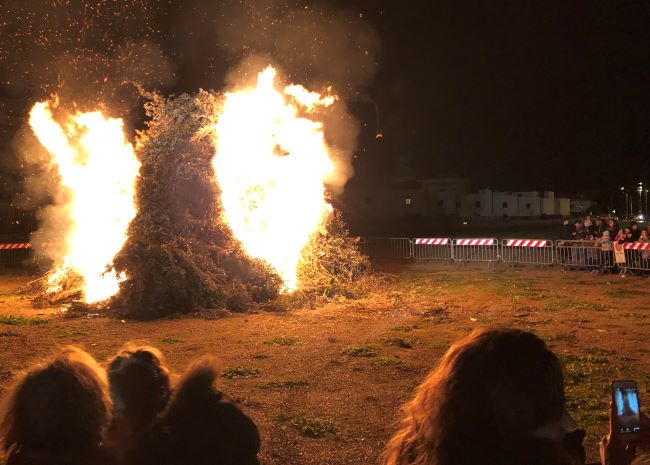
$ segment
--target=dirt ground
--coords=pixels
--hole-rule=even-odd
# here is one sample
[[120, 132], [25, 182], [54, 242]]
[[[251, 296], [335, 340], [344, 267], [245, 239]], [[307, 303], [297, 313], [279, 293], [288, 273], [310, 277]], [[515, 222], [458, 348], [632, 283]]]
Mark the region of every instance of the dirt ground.
[[452, 342], [475, 328], [494, 325], [518, 327], [537, 332], [565, 362], [569, 408], [581, 426], [587, 427], [589, 459], [596, 461], [596, 441], [604, 433], [610, 380], [636, 378], [640, 387], [642, 405], [650, 390], [650, 281], [641, 277], [600, 276], [584, 272], [563, 272], [558, 269], [464, 267], [441, 264], [382, 265], [378, 277], [383, 282], [378, 291], [355, 300], [343, 299], [319, 307], [278, 313], [266, 312], [229, 316], [214, 320], [190, 318], [149, 322], [124, 321], [102, 317], [67, 318], [56, 309], [33, 309], [29, 300], [15, 292], [30, 276], [0, 276], [0, 395], [10, 387], [24, 369], [52, 353], [58, 347], [71, 344], [82, 346], [99, 359], [105, 360], [127, 341], [145, 342], [161, 348], [175, 374], [181, 373], [192, 359], [211, 353], [221, 361], [224, 375], [218, 386], [235, 397], [259, 426], [263, 442], [261, 461], [270, 465], [335, 464], [376, 465], [378, 455], [393, 430], [401, 406]]

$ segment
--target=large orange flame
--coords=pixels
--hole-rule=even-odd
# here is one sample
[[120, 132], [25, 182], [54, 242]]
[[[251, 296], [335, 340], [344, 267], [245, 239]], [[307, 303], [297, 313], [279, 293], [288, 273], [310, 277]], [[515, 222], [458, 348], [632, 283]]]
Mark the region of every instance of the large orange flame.
[[81, 276], [84, 283], [84, 298], [87, 303], [103, 301], [117, 293], [120, 281], [125, 278], [107, 270], [126, 240], [128, 225], [137, 212], [134, 200], [135, 183], [140, 167], [132, 146], [125, 138], [122, 119], [107, 118], [99, 111], [66, 115], [63, 127], [54, 119], [50, 102], [38, 102], [31, 109], [29, 122], [40, 143], [47, 149], [60, 174], [62, 187], [68, 191], [69, 202], [66, 206], [71, 224], [65, 243], [66, 253], [49, 280], [50, 291], [55, 292], [60, 289], [62, 280], [71, 271]]
[[213, 162], [218, 183], [222, 192], [221, 197], [226, 221], [249, 255], [267, 261], [283, 279], [288, 290], [297, 288], [297, 269], [303, 249], [331, 209], [325, 198], [324, 180], [335, 170], [324, 136], [322, 123], [308, 118], [317, 107], [330, 105], [335, 100], [333, 96], [322, 97], [297, 85], [287, 86], [281, 92], [275, 85], [276, 69], [269, 67], [259, 73], [256, 86], [228, 93], [216, 126], [216, 154]]

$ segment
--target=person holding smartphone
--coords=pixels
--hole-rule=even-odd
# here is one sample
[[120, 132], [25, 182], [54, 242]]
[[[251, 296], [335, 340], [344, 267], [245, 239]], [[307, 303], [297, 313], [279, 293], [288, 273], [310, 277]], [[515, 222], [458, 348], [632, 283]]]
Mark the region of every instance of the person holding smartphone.
[[640, 411], [637, 384], [633, 381], [613, 381], [612, 386], [612, 397], [609, 416], [609, 431], [600, 444], [601, 465], [650, 465], [650, 419]]

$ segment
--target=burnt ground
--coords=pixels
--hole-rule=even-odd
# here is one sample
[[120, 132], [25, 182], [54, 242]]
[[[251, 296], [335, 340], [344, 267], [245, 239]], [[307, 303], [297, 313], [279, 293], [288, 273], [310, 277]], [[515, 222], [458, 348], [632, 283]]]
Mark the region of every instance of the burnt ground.
[[519, 327], [539, 333], [562, 359], [566, 370], [569, 408], [580, 424], [588, 428], [588, 452], [591, 460], [597, 459], [596, 441], [605, 431], [610, 380], [631, 378], [639, 381], [642, 405], [650, 389], [650, 286], [646, 278], [521, 268], [429, 264], [380, 266], [376, 290], [357, 299], [342, 299], [309, 309], [234, 315], [213, 320], [193, 318], [139, 322], [92, 316], [72, 318], [63, 315], [56, 309], [33, 309], [29, 299], [14, 292], [31, 277], [0, 276], [0, 394], [8, 389], [24, 369], [52, 353], [58, 347], [70, 344], [82, 346], [99, 359], [105, 360], [127, 341], [145, 342], [161, 348], [175, 374], [181, 373], [192, 359], [209, 353], [220, 359], [224, 374], [218, 386], [238, 399], [259, 426], [263, 440], [261, 457], [264, 464], [344, 464], [375, 465], [380, 451], [393, 430], [399, 408], [451, 343], [476, 327], [496, 325]]

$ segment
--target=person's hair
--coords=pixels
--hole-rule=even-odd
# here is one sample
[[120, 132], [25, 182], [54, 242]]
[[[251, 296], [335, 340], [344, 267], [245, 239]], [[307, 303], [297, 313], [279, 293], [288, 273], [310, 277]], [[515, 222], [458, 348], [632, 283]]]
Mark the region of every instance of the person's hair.
[[130, 419], [135, 426], [144, 425], [152, 421], [155, 416], [163, 410], [171, 394], [169, 371], [166, 367], [164, 358], [160, 351], [153, 347], [128, 344], [119, 351], [108, 363], [108, 375], [110, 394], [113, 401], [115, 415], [122, 415]]
[[20, 380], [9, 397], [4, 417], [0, 425], [0, 448], [9, 456], [15, 452], [28, 453], [36, 451], [54, 455], [95, 448], [99, 447], [103, 433], [110, 420], [111, 410], [111, 401], [107, 391], [107, 385], [104, 371], [91, 356], [78, 348], [68, 347], [48, 363], [33, 368]]
[[564, 411], [564, 388], [561, 364], [541, 339], [529, 332], [507, 329], [491, 329], [476, 331], [453, 345], [419, 387], [414, 398], [403, 407], [403, 418], [397, 431], [387, 445], [382, 455], [384, 465], [470, 465], [524, 463], [528, 458], [522, 450], [537, 444], [540, 449], [543, 441], [534, 439], [534, 432], [540, 428], [558, 422]]
[[260, 465], [257, 456], [260, 446], [260, 437], [255, 423], [240, 410], [238, 405], [225, 394], [217, 389], [216, 384], [219, 374], [216, 361], [210, 356], [191, 364], [177, 386], [164, 412], [157, 418], [149, 432], [137, 444], [124, 462], [130, 465], [186, 464], [201, 465], [211, 464], [232, 465]]

